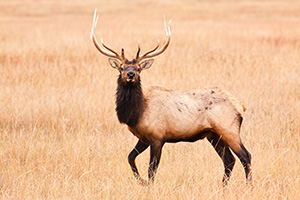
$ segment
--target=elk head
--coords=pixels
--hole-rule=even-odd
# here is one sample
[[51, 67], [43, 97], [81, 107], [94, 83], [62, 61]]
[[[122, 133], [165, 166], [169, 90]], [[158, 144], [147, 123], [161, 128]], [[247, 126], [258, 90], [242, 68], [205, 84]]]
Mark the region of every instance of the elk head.
[[159, 40], [157, 46], [153, 49], [147, 52], [140, 56], [140, 44], [138, 47], [137, 53], [135, 58], [130, 61], [125, 56], [123, 47], [121, 50], [121, 55], [107, 46], [103, 43], [103, 39], [101, 37], [101, 44], [99, 44], [95, 36], [94, 30], [96, 27], [99, 16], [97, 13], [97, 9], [95, 9], [93, 23], [91, 31], [91, 35], [90, 37], [93, 42], [95, 46], [99, 51], [101, 53], [109, 58], [109, 62], [112, 67], [116, 69], [120, 72], [120, 77], [123, 85], [129, 85], [127, 84], [133, 85], [140, 81], [140, 74], [142, 70], [150, 68], [154, 60], [152, 58], [159, 55], [165, 51], [168, 46], [170, 42], [171, 36], [171, 27], [170, 29], [171, 19], [169, 22], [168, 27], [164, 19], [165, 31], [167, 39], [163, 46], [159, 48]]

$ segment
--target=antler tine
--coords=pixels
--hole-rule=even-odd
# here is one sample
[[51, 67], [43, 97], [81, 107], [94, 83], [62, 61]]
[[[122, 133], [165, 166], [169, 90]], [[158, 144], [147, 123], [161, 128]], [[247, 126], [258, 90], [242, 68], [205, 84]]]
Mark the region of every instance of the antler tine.
[[165, 33], [167, 38], [167, 39], [164, 45], [159, 49], [158, 50], [159, 45], [159, 41], [158, 40], [158, 45], [152, 50], [146, 53], [138, 58], [138, 61], [140, 61], [144, 59], [151, 58], [159, 55], [165, 51], [168, 46], [170, 42], [171, 36], [171, 20], [169, 20], [169, 23], [167, 27], [167, 25], [165, 17], [164, 18]]
[[164, 15], [164, 20], [165, 32], [167, 36], [171, 36], [171, 20], [172, 22], [171, 18], [169, 21], [169, 25], [167, 27], [166, 20], [165, 16]]
[[[103, 43], [103, 39], [101, 37], [101, 45], [108, 50], [116, 55], [120, 57], [119, 54], [107, 46]], [[122, 51], [122, 55], [124, 51], [124, 50], [123, 48]], [[121, 55], [121, 57], [122, 57], [122, 56]]]
[[[140, 57], [136, 57], [138, 58], [136, 59], [140, 61], [146, 58], [146, 56], [152, 53], [158, 49], [159, 45], [159, 39], [158, 42], [157, 46], [153, 49], [147, 52]], [[139, 54], [140, 49], [139, 47], [138, 52]]]
[[[99, 16], [99, 14], [97, 14], [97, 8], [95, 8], [93, 22], [91, 32], [90, 39], [91, 39], [95, 46], [98, 50], [100, 52], [106, 56], [117, 59], [122, 60], [121, 56], [113, 50], [108, 47], [103, 43], [103, 39], [101, 37], [101, 46], [98, 42], [96, 38], [94, 30], [95, 30]], [[107, 52], [107, 51], [103, 49], [103, 47], [108, 50], [111, 52]], [[114, 54], [111, 54], [112, 53]]]
[[125, 59], [124, 48], [122, 48], [121, 51], [121, 55], [122, 59]]
[[140, 51], [141, 50], [140, 47], [140, 43], [138, 41], [138, 50], [136, 56], [136, 60], [138, 60]]

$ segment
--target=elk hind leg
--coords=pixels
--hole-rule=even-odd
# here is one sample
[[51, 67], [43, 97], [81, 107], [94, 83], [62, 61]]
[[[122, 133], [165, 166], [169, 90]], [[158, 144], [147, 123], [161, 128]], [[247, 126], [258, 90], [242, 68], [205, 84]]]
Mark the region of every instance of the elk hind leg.
[[208, 136], [207, 137], [208, 141], [210, 142], [218, 154], [221, 158], [223, 162], [224, 166], [224, 175], [222, 180], [223, 186], [226, 186], [229, 180], [235, 163], [235, 159], [230, 150], [227, 144], [222, 140], [220, 136], [214, 133], [212, 133]]
[[139, 140], [135, 147], [130, 153], [128, 156], [128, 161], [130, 165], [135, 177], [139, 182], [140, 184], [145, 185], [147, 184], [147, 181], [146, 181], [140, 177], [138, 170], [135, 163], [135, 160], [137, 156], [149, 147], [149, 144], [145, 143], [140, 140]]
[[252, 184], [252, 180], [251, 163], [251, 155], [245, 147], [242, 142], [240, 138], [239, 134], [233, 134], [229, 135], [228, 133], [229, 138], [228, 136], [227, 139], [225, 141], [233, 152], [237, 155], [242, 164], [244, 168], [247, 181], [247, 183], [248, 183]]
[[252, 184], [252, 179], [251, 162], [251, 155], [242, 143], [241, 142], [240, 149], [240, 150], [236, 152], [234, 151], [239, 158], [244, 168], [246, 176], [247, 182], [247, 183]]

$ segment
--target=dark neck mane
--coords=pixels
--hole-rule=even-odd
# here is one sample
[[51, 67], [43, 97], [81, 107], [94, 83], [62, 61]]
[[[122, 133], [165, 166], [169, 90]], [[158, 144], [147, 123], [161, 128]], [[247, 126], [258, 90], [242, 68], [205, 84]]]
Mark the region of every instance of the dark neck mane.
[[131, 127], [134, 127], [138, 122], [143, 113], [144, 109], [144, 97], [142, 91], [140, 80], [133, 85], [134, 84], [128, 84], [124, 86], [121, 80], [121, 76], [118, 79], [118, 86], [116, 96], [116, 110], [118, 118], [120, 122], [120, 123], [124, 123]]

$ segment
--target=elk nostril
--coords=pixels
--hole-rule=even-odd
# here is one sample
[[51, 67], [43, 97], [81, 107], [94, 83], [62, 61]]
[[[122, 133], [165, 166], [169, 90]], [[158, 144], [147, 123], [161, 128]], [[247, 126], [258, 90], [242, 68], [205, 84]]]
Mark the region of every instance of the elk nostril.
[[128, 78], [134, 78], [135, 77], [135, 73], [131, 71], [127, 73]]

